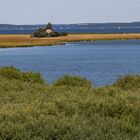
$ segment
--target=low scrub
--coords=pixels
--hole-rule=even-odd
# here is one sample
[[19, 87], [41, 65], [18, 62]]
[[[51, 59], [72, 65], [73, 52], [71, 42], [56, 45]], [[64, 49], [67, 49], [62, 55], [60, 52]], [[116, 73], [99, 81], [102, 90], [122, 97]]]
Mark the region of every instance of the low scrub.
[[[127, 78], [130, 80], [123, 80], [127, 77], [119, 79], [115, 84], [106, 87], [94, 88], [86, 88], [88, 87], [92, 87], [91, 83], [87, 79], [67, 75], [62, 78], [58, 79], [52, 86], [47, 85], [42, 82], [43, 80], [38, 74], [34, 73], [26, 72], [22, 72], [17, 69], [13, 67], [6, 67], [0, 69], [0, 140], [140, 140], [140, 125], [139, 121], [140, 113], [140, 93], [139, 80], [139, 76], [134, 76]], [[128, 86], [129, 90], [126, 90]]]
[[118, 78], [116, 82], [115, 81], [114, 86], [119, 87], [125, 90], [136, 89], [140, 88], [140, 76], [138, 75], [129, 75], [125, 76]]
[[0, 76], [6, 78], [10, 80], [20, 80], [25, 82], [40, 83], [44, 83], [44, 81], [41, 76], [40, 73], [25, 72], [21, 72], [20, 70], [16, 68], [11, 66], [12, 67], [5, 67], [0, 69]]
[[39, 29], [32, 34], [32, 37], [39, 37], [37, 38], [46, 37], [54, 37], [63, 36], [67, 36], [67, 33], [65, 32], [57, 32], [49, 33], [49, 35], [46, 31], [45, 33], [45, 30], [41, 28], [42, 29]]
[[90, 88], [92, 84], [91, 83], [90, 81], [85, 78], [81, 78], [77, 76], [75, 76], [65, 75], [65, 76], [57, 80], [53, 85], [56, 86], [65, 86], [80, 87], [86, 87]]

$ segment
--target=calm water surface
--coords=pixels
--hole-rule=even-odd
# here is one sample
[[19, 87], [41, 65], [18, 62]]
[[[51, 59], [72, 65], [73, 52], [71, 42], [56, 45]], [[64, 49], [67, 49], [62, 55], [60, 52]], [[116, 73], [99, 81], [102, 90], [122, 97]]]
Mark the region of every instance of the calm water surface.
[[101, 86], [113, 83], [118, 76], [126, 74], [140, 74], [140, 40], [123, 40], [121, 41], [101, 41], [89, 42], [69, 43], [63, 46], [38, 47], [26, 48], [18, 48], [0, 49], [0, 67], [4, 66], [11, 65], [15, 66], [24, 71], [31, 71], [40, 72], [47, 81], [51, 83], [59, 77], [65, 74], [79, 75], [80, 76], [85, 77], [93, 82], [96, 86]]

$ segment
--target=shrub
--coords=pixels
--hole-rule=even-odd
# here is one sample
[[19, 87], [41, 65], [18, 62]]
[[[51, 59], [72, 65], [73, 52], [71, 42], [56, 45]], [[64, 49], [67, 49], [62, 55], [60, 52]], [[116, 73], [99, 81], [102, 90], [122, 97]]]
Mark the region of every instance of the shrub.
[[27, 82], [38, 83], [44, 83], [44, 81], [41, 77], [40, 73], [38, 73], [26, 72], [22, 74], [22, 77], [23, 81]]
[[60, 32], [54, 32], [49, 34], [44, 31], [44, 29], [39, 29], [33, 33], [32, 36], [33, 37], [54, 37], [63, 36], [67, 36], [67, 33], [63, 32], [58, 33]]
[[85, 78], [81, 78], [77, 76], [75, 76], [65, 75], [65, 76], [57, 80], [53, 85], [56, 86], [65, 86], [80, 87], [88, 87], [88, 88], [92, 86], [90, 85], [92, 85], [90, 81]]
[[0, 69], [0, 76], [1, 76], [10, 80], [15, 79], [20, 79], [21, 77], [21, 73], [19, 69], [15, 68], [12, 66], [8, 67], [4, 67]]
[[[118, 84], [116, 81], [116, 88], [114, 85], [109, 86], [90, 89], [88, 88], [80, 88], [83, 87], [88, 87], [92, 85], [88, 80], [74, 76], [67, 75], [62, 78], [58, 79], [55, 83], [56, 86], [46, 86], [45, 84], [35, 83], [31, 81], [37, 81], [42, 77], [36, 73], [25, 72], [21, 72], [17, 69], [13, 67], [6, 67], [0, 69], [1, 74], [0, 75], [0, 140], [68, 140], [66, 139], [75, 140], [90, 140], [94, 139], [101, 140], [139, 140], [140, 134], [140, 125], [139, 121], [140, 111], [139, 106], [140, 108], [140, 88], [138, 88], [139, 81], [137, 76], [132, 76], [128, 81], [132, 81], [131, 85], [138, 83], [137, 84], [135, 92], [133, 92], [133, 89], [128, 91], [117, 87], [118, 86], [120, 87], [123, 80]], [[13, 79], [8, 77], [7, 72]], [[125, 83], [122, 87], [126, 87], [126, 81]], [[19, 73], [19, 79], [17, 75], [17, 73]], [[30, 82], [23, 82], [28, 81]]]
[[67, 36], [67, 33], [65, 32], [61, 32], [60, 31], [59, 36]]
[[122, 77], [118, 78], [116, 82], [115, 81], [114, 86], [116, 86], [126, 90], [132, 89], [136, 89], [140, 88], [140, 76], [138, 75], [129, 75]]
[[18, 69], [12, 66], [8, 67], [4, 67], [0, 69], [0, 76], [10, 80], [20, 80], [26, 82], [40, 83], [44, 83], [44, 81], [41, 76], [40, 73], [25, 72], [22, 72]]
[[46, 35], [45, 30], [42, 28], [41, 28], [37, 30], [32, 34], [32, 37], [45, 37]]

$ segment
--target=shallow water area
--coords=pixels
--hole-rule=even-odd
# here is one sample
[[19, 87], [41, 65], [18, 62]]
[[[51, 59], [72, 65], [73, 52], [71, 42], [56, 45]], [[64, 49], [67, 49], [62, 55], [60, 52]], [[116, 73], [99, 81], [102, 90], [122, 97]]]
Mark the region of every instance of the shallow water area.
[[23, 48], [12, 48], [0, 49], [0, 67], [12, 65], [24, 71], [31, 71], [40, 72], [44, 78], [46, 80], [50, 83], [57, 79], [65, 74], [78, 75], [86, 78], [92, 81], [92, 83], [98, 86], [102, 86], [113, 83], [117, 77], [126, 74], [140, 74], [140, 40], [117, 40], [113, 41], [97, 41], [85, 42], [67, 43], [66, 45], [48, 46], [42, 47], [42, 46]]

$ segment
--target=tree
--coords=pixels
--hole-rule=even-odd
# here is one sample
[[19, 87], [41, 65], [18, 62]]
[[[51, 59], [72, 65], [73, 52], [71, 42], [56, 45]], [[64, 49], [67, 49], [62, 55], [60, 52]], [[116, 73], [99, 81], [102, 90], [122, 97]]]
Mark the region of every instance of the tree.
[[53, 25], [49, 22], [46, 27], [46, 29], [50, 29], [53, 30], [52, 26]]

